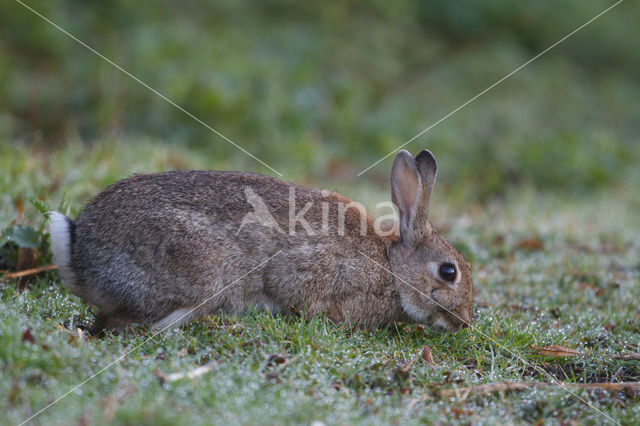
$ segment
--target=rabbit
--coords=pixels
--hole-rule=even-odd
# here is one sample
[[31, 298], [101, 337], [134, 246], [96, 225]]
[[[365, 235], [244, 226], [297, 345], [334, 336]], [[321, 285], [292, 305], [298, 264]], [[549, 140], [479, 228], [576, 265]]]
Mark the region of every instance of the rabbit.
[[64, 283], [70, 291], [98, 309], [94, 329], [118, 332], [137, 322], [159, 329], [175, 326], [215, 313], [241, 314], [251, 308], [284, 314], [325, 315], [329, 320], [371, 328], [399, 321], [425, 324], [440, 332], [455, 331], [470, 324], [473, 317], [473, 292], [470, 268], [458, 251], [428, 222], [428, 208], [437, 172], [435, 158], [427, 149], [414, 158], [404, 149], [396, 155], [391, 172], [391, 196], [400, 216], [389, 236], [376, 231], [376, 223], [358, 204], [335, 192], [308, 188], [271, 177], [245, 172], [207, 171], [172, 171], [155, 174], [137, 174], [113, 184], [97, 195], [73, 221], [59, 212], [50, 212], [50, 231], [53, 254]]

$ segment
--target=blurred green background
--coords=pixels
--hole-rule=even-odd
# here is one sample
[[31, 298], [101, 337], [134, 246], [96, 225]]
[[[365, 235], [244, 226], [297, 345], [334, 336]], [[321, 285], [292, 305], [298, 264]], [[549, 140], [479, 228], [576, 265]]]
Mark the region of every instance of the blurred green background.
[[[280, 0], [256, 1], [67, 1], [30, 0], [26, 3], [284, 174], [286, 179], [304, 182], [363, 181], [370, 185], [386, 184], [392, 157], [356, 179], [357, 173], [614, 3], [610, 1], [455, 1], [437, 0], [306, 2]], [[634, 188], [638, 181], [640, 106], [639, 2], [623, 3], [406, 147], [414, 153], [429, 147], [438, 158], [440, 191], [452, 200], [485, 201], [523, 187], [582, 196], [604, 189]], [[4, 167], [14, 167], [19, 151], [45, 157], [80, 152], [56, 174], [73, 175], [74, 164], [82, 163], [85, 153], [102, 150], [105, 158], [128, 165], [106, 180], [115, 180], [137, 171], [133, 162], [118, 156], [148, 155], [157, 149], [171, 154], [158, 168], [196, 167], [271, 172], [14, 1], [0, 2], [0, 150]], [[15, 189], [14, 182], [4, 182], [4, 190]]]

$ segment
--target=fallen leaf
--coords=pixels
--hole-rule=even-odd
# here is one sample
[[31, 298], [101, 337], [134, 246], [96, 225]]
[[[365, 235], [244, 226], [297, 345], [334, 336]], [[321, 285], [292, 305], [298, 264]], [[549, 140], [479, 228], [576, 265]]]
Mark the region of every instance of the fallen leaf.
[[431, 350], [428, 346], [424, 346], [422, 355], [424, 360], [426, 361], [428, 365], [432, 367], [435, 365]]
[[551, 357], [567, 357], [580, 356], [585, 355], [578, 351], [557, 345], [551, 345], [543, 347], [532, 346], [531, 349], [535, 351], [540, 355]]
[[404, 395], [408, 395], [412, 394], [412, 389], [409, 387], [405, 387], [399, 390], [400, 394]]
[[580, 289], [585, 290], [593, 291], [596, 296], [600, 296], [604, 294], [604, 289], [593, 284], [588, 282], [578, 282], [577, 285]]
[[506, 306], [509, 308], [517, 311], [524, 312], [534, 311], [538, 309], [537, 307], [527, 306], [524, 305], [520, 303], [515, 303], [517, 304], [511, 304]]
[[167, 381], [167, 375], [161, 371], [156, 369], [152, 371], [152, 374], [155, 376], [163, 383]]
[[268, 357], [267, 362], [267, 366], [272, 367], [272, 366], [277, 365], [285, 364], [287, 360], [287, 354], [278, 353], [276, 354], [272, 354]]
[[22, 335], [22, 341], [25, 342], [25, 341], [31, 343], [31, 344], [35, 344], [35, 338], [32, 333], [31, 330], [31, 328], [27, 328], [27, 329]]
[[20, 387], [18, 383], [17, 379], [14, 378], [12, 386], [7, 398], [8, 401], [10, 406], [14, 406], [16, 401], [17, 396], [20, 394]]
[[518, 242], [515, 246], [516, 249], [522, 249], [534, 251], [540, 250], [544, 249], [544, 245], [542, 241], [540, 239], [536, 238], [528, 238], [530, 239], [525, 239]]
[[461, 415], [462, 416], [469, 416], [473, 414], [474, 413], [470, 410], [466, 409], [461, 409], [456, 407], [452, 407], [451, 410], [451, 411], [455, 416], [456, 419], [459, 419]]
[[18, 196], [15, 202], [15, 207], [18, 213], [18, 222], [23, 222], [25, 217], [24, 212], [24, 204], [22, 196]]
[[406, 374], [410, 371], [417, 358], [418, 357], [415, 357], [403, 364], [399, 367], [400, 372]]

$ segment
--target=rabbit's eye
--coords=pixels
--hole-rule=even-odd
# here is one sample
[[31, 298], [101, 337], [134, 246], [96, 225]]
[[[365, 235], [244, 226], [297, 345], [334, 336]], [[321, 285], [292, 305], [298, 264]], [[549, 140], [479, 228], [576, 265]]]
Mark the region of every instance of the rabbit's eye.
[[438, 272], [439, 276], [445, 281], [450, 282], [454, 282], [457, 276], [456, 266], [450, 263], [444, 263], [440, 265]]

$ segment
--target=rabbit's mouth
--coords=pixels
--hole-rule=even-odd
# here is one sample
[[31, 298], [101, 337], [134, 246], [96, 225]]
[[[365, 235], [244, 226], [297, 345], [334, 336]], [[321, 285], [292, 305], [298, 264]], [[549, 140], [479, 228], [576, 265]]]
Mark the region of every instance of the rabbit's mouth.
[[461, 328], [458, 326], [456, 326], [447, 321], [443, 315], [441, 315], [435, 319], [436, 320], [431, 322], [430, 327], [436, 331], [441, 332], [454, 332], [459, 330]]
[[463, 328], [468, 327], [469, 323], [464, 321], [459, 318], [448, 318], [443, 313], [430, 322], [430, 327], [436, 331], [441, 332], [455, 332], [459, 331]]
[[469, 322], [464, 318], [460, 317], [454, 313], [443, 309], [437, 312], [429, 313], [426, 309], [421, 308], [410, 299], [402, 299], [402, 305], [404, 310], [411, 320], [428, 326], [433, 330], [440, 333], [451, 332], [457, 332], [462, 328], [468, 326]]

